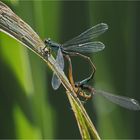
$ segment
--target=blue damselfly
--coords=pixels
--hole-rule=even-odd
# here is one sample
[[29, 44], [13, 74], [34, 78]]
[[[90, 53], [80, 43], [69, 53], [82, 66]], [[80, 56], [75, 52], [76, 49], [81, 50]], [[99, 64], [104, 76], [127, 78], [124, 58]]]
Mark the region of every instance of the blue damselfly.
[[[45, 42], [46, 46], [50, 47], [53, 51], [57, 51], [56, 64], [58, 64], [61, 69], [63, 70], [64, 68], [64, 61], [63, 56], [69, 55], [70, 56], [78, 56], [82, 57], [88, 61], [91, 65], [93, 69], [92, 74], [85, 80], [89, 79], [90, 80], [93, 76], [95, 72], [96, 69], [90, 58], [88, 56], [81, 54], [84, 53], [91, 53], [100, 51], [104, 49], [105, 47], [105, 46], [102, 42], [96, 41], [93, 42], [91, 41], [92, 39], [97, 37], [103, 33], [108, 29], [108, 25], [104, 23], [101, 23], [88, 29], [84, 32], [72, 39], [63, 44], [59, 44], [51, 40], [50, 38], [45, 40]], [[58, 78], [56, 74], [53, 74], [52, 81], [52, 86], [54, 90], [58, 89], [61, 83], [60, 79]]]

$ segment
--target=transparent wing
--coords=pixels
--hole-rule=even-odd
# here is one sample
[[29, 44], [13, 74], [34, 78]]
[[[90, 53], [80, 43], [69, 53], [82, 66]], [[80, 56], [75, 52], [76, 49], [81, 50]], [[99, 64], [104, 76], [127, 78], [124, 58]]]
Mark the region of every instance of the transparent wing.
[[103, 33], [108, 29], [108, 25], [104, 23], [99, 23], [101, 24], [98, 24], [88, 29], [87, 30], [76, 37], [68, 41], [62, 45], [64, 47], [73, 45], [80, 44], [87, 42], [88, 42], [92, 39], [97, 37]]
[[57, 90], [61, 84], [61, 82], [59, 78], [58, 78], [56, 74], [53, 73], [52, 79], [52, 83], [51, 83], [54, 90]]
[[[56, 67], [57, 67], [62, 70], [64, 70], [64, 62], [63, 55], [60, 48], [59, 48], [57, 53], [56, 62]], [[61, 81], [60, 80], [55, 73], [53, 73], [52, 80], [52, 86], [54, 90], [57, 90], [61, 84]]]
[[105, 46], [103, 43], [99, 42], [89, 42], [87, 43], [75, 45], [70, 46], [65, 48], [64, 49], [68, 51], [80, 52], [89, 53], [97, 52], [102, 50], [106, 47]]
[[115, 95], [112, 94], [101, 90], [99, 90], [95, 92], [99, 95], [101, 95], [105, 97], [105, 98], [114, 103], [125, 108], [132, 110], [140, 110], [140, 106], [138, 102], [139, 101], [137, 101], [134, 99], [126, 97]]

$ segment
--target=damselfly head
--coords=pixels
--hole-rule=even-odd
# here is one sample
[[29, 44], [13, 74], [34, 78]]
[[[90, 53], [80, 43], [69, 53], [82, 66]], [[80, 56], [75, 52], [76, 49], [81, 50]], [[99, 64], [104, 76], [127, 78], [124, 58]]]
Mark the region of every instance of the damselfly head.
[[52, 38], [47, 38], [47, 40], [46, 38], [44, 42], [45, 44], [50, 46], [52, 44], [51, 39]]

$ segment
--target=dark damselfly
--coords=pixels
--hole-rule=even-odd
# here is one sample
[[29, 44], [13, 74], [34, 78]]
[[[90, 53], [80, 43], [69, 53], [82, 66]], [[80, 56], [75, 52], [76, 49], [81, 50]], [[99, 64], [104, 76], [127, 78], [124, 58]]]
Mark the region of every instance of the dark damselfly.
[[74, 90], [77, 94], [77, 96], [80, 96], [86, 99], [87, 100], [91, 98], [92, 98], [93, 94], [102, 96], [107, 99], [111, 102], [116, 104], [124, 108], [136, 111], [139, 110], [140, 110], [140, 105], [138, 101], [134, 99], [127, 97], [111, 94], [111, 93], [100, 90], [96, 90], [91, 86], [87, 84], [89, 80], [89, 79], [82, 81], [78, 82], [75, 83], [73, 79], [72, 67], [71, 60], [69, 56], [67, 56], [67, 59], [69, 63], [69, 80], [71, 84], [72, 85]]
[[[90, 79], [92, 78], [94, 74], [96, 69], [90, 58], [82, 54], [83, 53], [91, 53], [100, 51], [104, 49], [105, 47], [105, 46], [102, 42], [96, 41], [93, 42], [91, 41], [92, 39], [97, 37], [103, 33], [108, 29], [108, 25], [104, 23], [101, 23], [88, 29], [79, 35], [63, 44], [59, 44], [55, 42], [50, 39], [46, 39], [45, 42], [46, 46], [50, 47], [52, 50], [57, 51], [56, 62], [63, 71], [64, 69], [64, 60], [63, 56], [69, 55], [70, 56], [78, 56], [82, 57], [88, 61], [92, 67], [93, 70], [91, 75], [85, 80]], [[61, 83], [60, 79], [53, 72], [52, 82], [52, 86], [54, 90], [58, 89]]]

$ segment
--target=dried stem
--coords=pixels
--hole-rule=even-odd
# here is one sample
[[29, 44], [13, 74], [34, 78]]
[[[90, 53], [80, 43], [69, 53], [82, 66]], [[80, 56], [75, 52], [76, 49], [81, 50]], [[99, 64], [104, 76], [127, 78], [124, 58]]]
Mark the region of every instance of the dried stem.
[[45, 45], [38, 35], [34, 32], [32, 28], [20, 18], [7, 6], [4, 3], [0, 2], [0, 31], [1, 31], [9, 35], [14, 38], [28, 48], [35, 53], [40, 57], [46, 62], [53, 72], [55, 72], [58, 77], [60, 78], [62, 83], [66, 90], [67, 95], [69, 99], [71, 105], [76, 118], [81, 135], [83, 139], [92, 139], [90, 138], [100, 139], [99, 135], [98, 134], [86, 112], [83, 106], [80, 101], [76, 96], [76, 94], [73, 89], [67, 78], [62, 70], [57, 68], [55, 59], [50, 55], [48, 58], [48, 59], [42, 54], [42, 50], [45, 46]]

